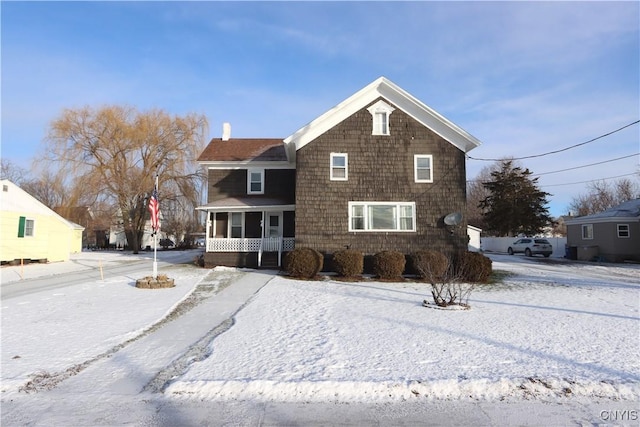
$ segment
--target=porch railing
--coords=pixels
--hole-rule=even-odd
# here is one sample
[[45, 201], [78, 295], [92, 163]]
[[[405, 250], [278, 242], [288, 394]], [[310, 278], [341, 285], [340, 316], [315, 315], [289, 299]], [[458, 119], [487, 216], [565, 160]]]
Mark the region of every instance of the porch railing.
[[282, 252], [287, 252], [295, 249], [295, 238], [269, 237], [263, 238], [207, 238], [206, 252], [258, 252], [258, 264], [261, 265], [261, 256], [263, 252], [278, 252], [278, 259], [280, 264]]

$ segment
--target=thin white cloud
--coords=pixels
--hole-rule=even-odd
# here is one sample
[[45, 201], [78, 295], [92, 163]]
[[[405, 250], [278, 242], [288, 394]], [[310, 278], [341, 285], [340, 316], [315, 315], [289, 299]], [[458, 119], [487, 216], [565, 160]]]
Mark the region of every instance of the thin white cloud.
[[[117, 44], [111, 38], [83, 34], [83, 43], [74, 43], [76, 36], [69, 28], [58, 31], [56, 16], [48, 16], [48, 34], [32, 31], [29, 38], [5, 37], [8, 26], [3, 25], [3, 155], [10, 140], [23, 149], [43, 136], [49, 122], [65, 107], [123, 102], [141, 108], [159, 107], [178, 113], [193, 111], [209, 116], [212, 136], [218, 136], [221, 122], [232, 121], [234, 136], [286, 136], [379, 76], [384, 75], [483, 141], [484, 145], [470, 153], [477, 158], [526, 155], [580, 142], [640, 116], [637, 70], [639, 61], [639, 4], [635, 2], [399, 2], [246, 3], [230, 2], [176, 3], [116, 3], [101, 3], [99, 9], [117, 11], [100, 17], [103, 29], [123, 24]], [[526, 166], [537, 172], [592, 162], [639, 145], [637, 133], [619, 136], [568, 155], [528, 161]], [[544, 183], [601, 175], [607, 165], [563, 175], [544, 177]], [[74, 22], [82, 22], [86, 8], [67, 4], [74, 12]], [[468, 162], [469, 179], [480, 169], [478, 162]], [[634, 167], [633, 159], [615, 165], [619, 171]], [[27, 19], [35, 18], [40, 9], [35, 2]], [[565, 200], [572, 189], [554, 188]], [[7, 15], [3, 9], [3, 23], [15, 17]]]

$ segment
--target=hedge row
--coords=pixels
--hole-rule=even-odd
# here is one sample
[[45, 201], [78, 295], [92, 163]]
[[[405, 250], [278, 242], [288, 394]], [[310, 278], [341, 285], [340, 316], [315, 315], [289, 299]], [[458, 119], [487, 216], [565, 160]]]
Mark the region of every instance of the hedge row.
[[[479, 253], [473, 252], [461, 252], [457, 256], [451, 257], [435, 250], [421, 250], [407, 256], [398, 251], [382, 251], [370, 258], [367, 268], [364, 254], [356, 250], [346, 249], [334, 253], [330, 260], [331, 271], [335, 271], [340, 276], [346, 278], [355, 278], [361, 276], [365, 270], [370, 270], [378, 278], [384, 280], [399, 280], [407, 270], [423, 280], [433, 282], [452, 280], [479, 283], [486, 283], [492, 272], [492, 263], [490, 259]], [[313, 249], [303, 247], [294, 249], [285, 256], [283, 268], [288, 274], [295, 278], [313, 279], [325, 266], [323, 254]]]

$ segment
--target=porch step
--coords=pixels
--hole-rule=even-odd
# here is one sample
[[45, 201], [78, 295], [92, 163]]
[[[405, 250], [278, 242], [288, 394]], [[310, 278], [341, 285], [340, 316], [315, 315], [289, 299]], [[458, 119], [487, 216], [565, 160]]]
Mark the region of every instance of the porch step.
[[264, 252], [263, 254], [262, 252], [261, 267], [264, 267], [275, 268], [279, 267], [278, 262], [278, 253], [276, 252]]

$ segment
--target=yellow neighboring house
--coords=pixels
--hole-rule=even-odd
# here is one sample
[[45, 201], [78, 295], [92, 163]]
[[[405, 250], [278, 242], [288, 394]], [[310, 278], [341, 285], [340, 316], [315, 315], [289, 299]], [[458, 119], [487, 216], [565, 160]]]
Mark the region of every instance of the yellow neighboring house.
[[82, 234], [84, 227], [66, 220], [18, 186], [7, 180], [2, 180], [0, 196], [0, 255], [2, 263], [22, 260], [45, 261], [52, 262], [69, 260], [71, 253], [76, 253], [82, 251]]

